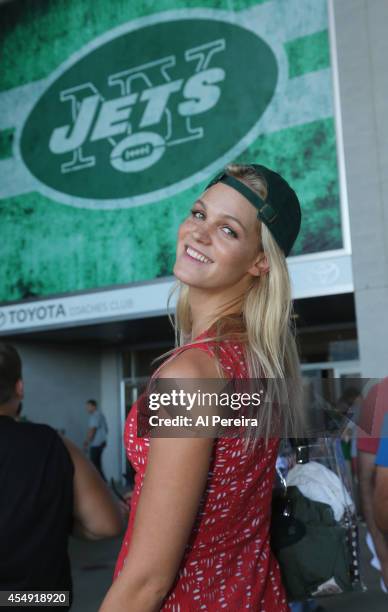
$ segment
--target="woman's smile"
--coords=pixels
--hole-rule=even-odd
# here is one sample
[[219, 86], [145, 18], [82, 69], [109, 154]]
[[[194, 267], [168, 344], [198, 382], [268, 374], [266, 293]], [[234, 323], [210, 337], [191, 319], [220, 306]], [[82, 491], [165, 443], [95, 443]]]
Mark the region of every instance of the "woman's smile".
[[209, 264], [214, 263], [213, 261], [201, 252], [188, 245], [185, 245], [185, 254], [188, 258], [196, 263], [203, 264]]

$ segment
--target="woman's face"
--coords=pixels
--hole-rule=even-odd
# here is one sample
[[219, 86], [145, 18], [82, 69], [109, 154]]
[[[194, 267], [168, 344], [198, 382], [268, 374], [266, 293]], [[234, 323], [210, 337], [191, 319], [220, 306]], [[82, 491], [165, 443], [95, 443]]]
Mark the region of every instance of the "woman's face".
[[217, 183], [207, 190], [194, 204], [188, 217], [179, 227], [176, 261], [173, 274], [180, 280], [191, 287], [214, 289], [226, 289], [230, 288], [243, 289], [251, 283], [252, 277], [260, 275], [260, 265], [263, 265], [263, 254], [259, 252], [259, 223], [256, 210], [242, 195], [232, 188], [221, 183]]

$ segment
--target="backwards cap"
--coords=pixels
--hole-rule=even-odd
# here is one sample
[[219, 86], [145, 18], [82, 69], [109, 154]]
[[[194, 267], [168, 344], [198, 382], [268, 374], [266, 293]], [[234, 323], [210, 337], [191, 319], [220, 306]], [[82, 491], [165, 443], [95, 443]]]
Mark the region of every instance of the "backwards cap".
[[244, 182], [228, 174], [226, 169], [213, 178], [206, 188], [207, 189], [219, 182], [226, 184], [237, 191], [249, 201], [258, 211], [258, 217], [268, 228], [287, 258], [299, 233], [301, 222], [301, 207], [296, 193], [285, 180], [277, 173], [261, 165], [251, 163], [248, 167], [252, 169], [267, 182], [267, 196], [264, 200]]

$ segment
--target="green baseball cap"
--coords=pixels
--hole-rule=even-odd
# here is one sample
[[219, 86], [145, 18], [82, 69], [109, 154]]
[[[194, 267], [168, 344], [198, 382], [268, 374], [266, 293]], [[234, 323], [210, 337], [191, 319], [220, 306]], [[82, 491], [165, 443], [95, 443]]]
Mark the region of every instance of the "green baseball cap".
[[301, 222], [301, 208], [299, 200], [295, 192], [281, 175], [264, 166], [256, 164], [248, 164], [249, 168], [255, 171], [267, 184], [268, 197], [264, 200], [244, 182], [227, 173], [227, 168], [216, 175], [205, 188], [208, 189], [219, 181], [233, 188], [246, 198], [258, 211], [257, 216], [269, 229], [276, 241], [287, 258], [299, 233]]

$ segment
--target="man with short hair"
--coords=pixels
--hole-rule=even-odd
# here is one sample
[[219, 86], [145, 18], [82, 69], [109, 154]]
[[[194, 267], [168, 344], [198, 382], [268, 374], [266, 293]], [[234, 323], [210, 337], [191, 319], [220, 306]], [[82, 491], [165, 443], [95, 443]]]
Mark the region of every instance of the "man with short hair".
[[102, 453], [106, 445], [107, 436], [108, 430], [106, 420], [104, 416], [97, 406], [97, 400], [91, 399], [86, 402], [86, 409], [89, 415], [88, 430], [84, 445], [85, 450], [89, 450], [91, 460], [101, 475], [104, 480], [106, 480], [105, 476], [103, 472], [101, 463], [102, 457]]
[[69, 591], [71, 604], [72, 582], [67, 548], [70, 532], [89, 539], [96, 539], [118, 535], [124, 527], [122, 510], [95, 469], [76, 446], [68, 440], [61, 438], [55, 430], [47, 425], [16, 421], [17, 413], [24, 394], [21, 359], [15, 348], [10, 345], [0, 343], [0, 584], [0, 591]]
[[72, 529], [73, 511], [73, 480], [74, 468], [67, 449], [57, 433], [46, 425], [17, 422], [15, 418], [24, 395], [21, 360], [16, 350], [10, 345], [0, 344], [0, 557], [0, 590], [55, 590], [72, 591], [70, 565], [67, 549], [68, 537]]

